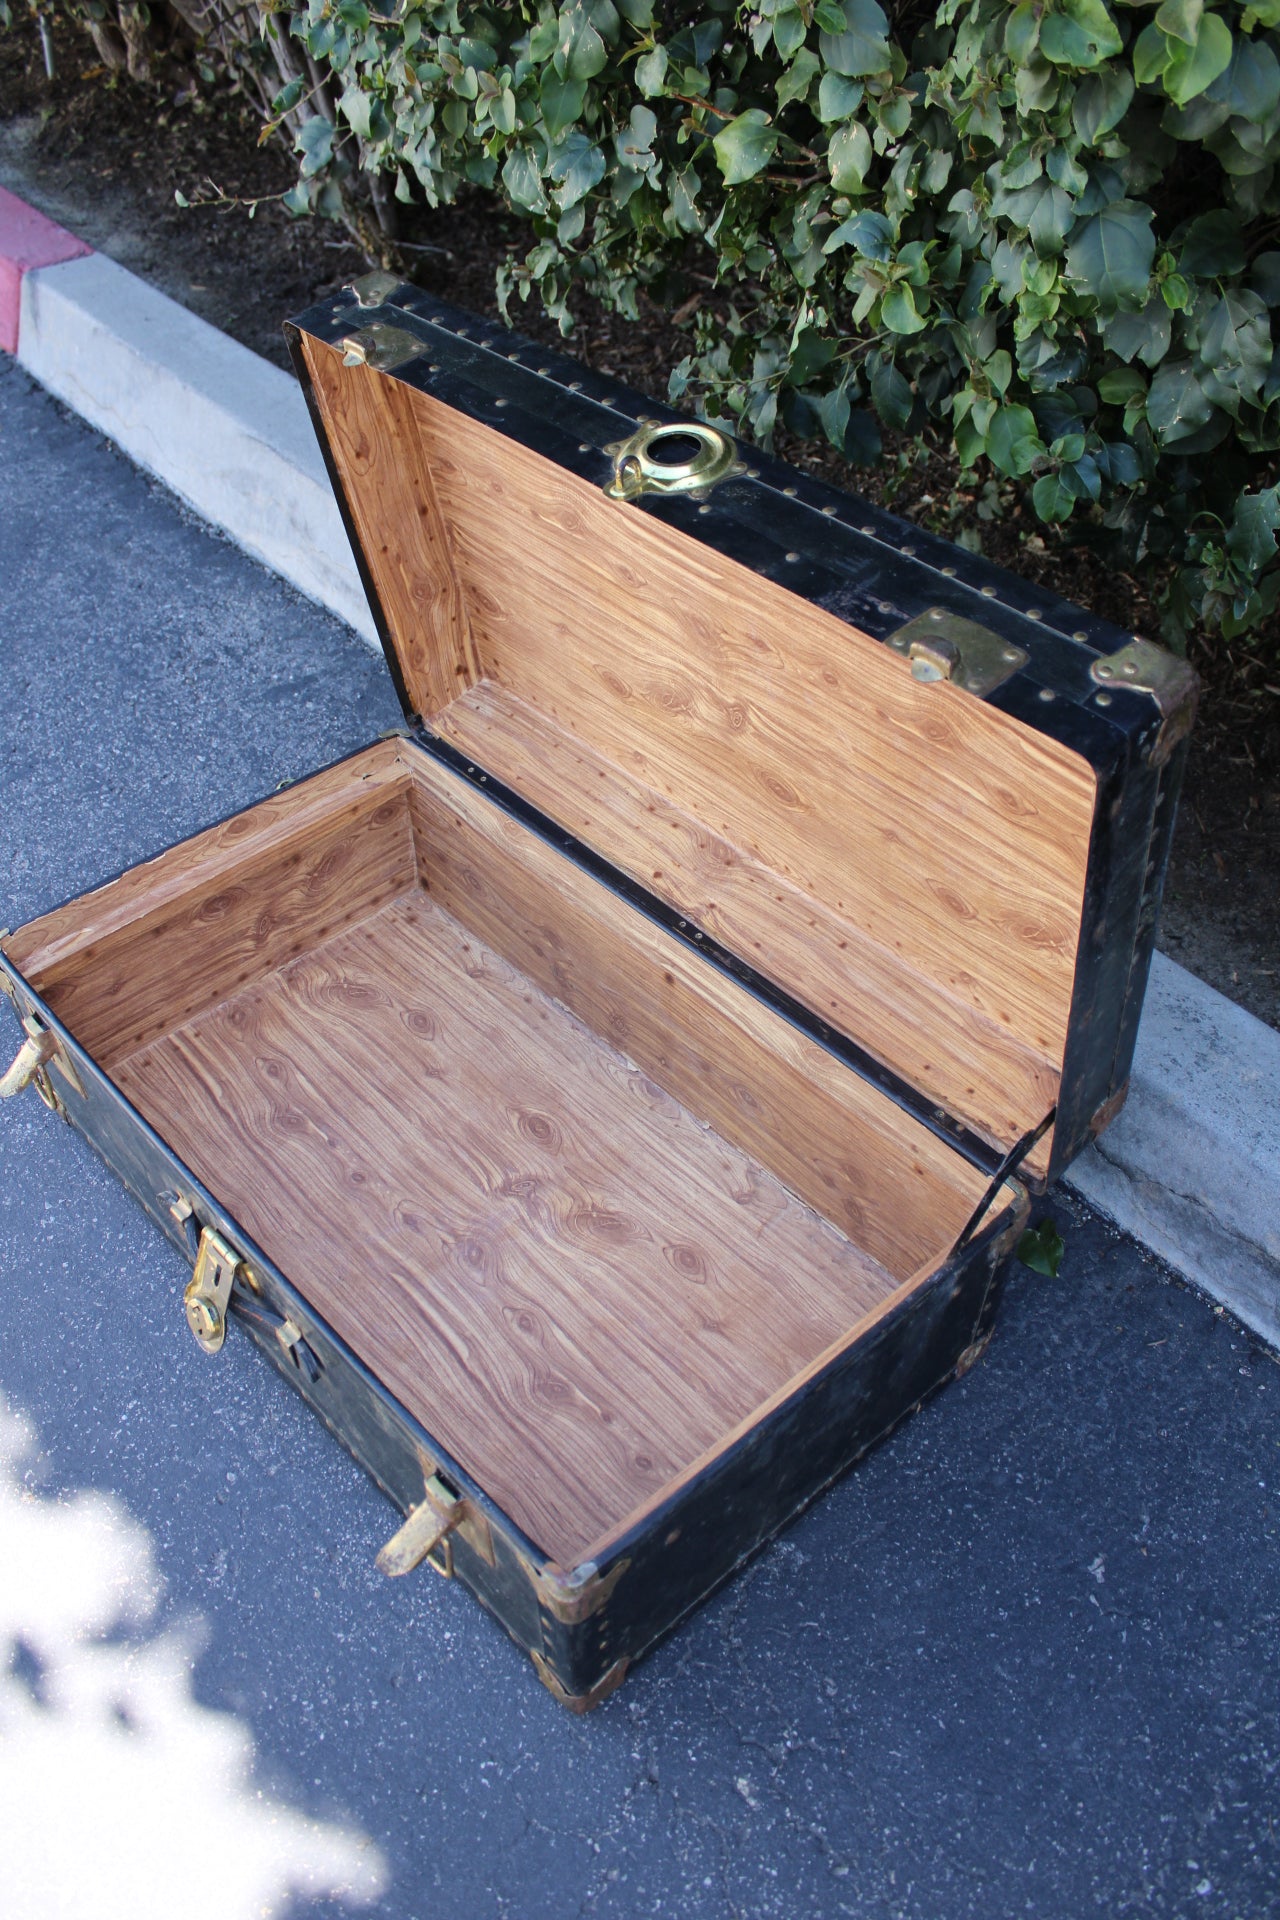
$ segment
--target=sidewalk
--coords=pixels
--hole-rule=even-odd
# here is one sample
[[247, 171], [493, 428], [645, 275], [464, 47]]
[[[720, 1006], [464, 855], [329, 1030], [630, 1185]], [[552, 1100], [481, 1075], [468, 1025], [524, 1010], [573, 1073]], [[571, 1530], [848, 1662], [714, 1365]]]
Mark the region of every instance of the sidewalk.
[[[75, 1136], [29, 1095], [0, 1109], [0, 1390], [39, 1430], [47, 1464], [22, 1484], [41, 1503], [90, 1487], [110, 1493], [149, 1535], [165, 1594], [146, 1633], [181, 1632], [198, 1703], [233, 1716], [257, 1744], [257, 1786], [294, 1816], [363, 1835], [389, 1876], [366, 1910], [389, 1920], [557, 1920], [578, 1912], [609, 1920], [993, 1920], [1020, 1913], [1042, 1920], [1260, 1920], [1280, 1903], [1280, 1851], [1272, 1817], [1280, 1730], [1277, 1593], [1280, 1367], [1232, 1323], [1070, 1195], [1053, 1202], [1068, 1252], [1057, 1282], [1017, 1269], [988, 1357], [918, 1414], [583, 1722], [557, 1709], [518, 1653], [467, 1596], [425, 1572], [391, 1584], [372, 1568], [395, 1513], [241, 1338], [211, 1362], [191, 1342], [180, 1308], [188, 1268]], [[9, 697], [0, 713], [6, 916], [16, 923], [362, 741], [398, 717], [381, 662], [349, 631], [208, 530], [9, 363], [0, 363], [0, 632]], [[191, 1839], [190, 1872], [215, 1886], [238, 1829]], [[333, 1913], [315, 1893], [289, 1915]]]

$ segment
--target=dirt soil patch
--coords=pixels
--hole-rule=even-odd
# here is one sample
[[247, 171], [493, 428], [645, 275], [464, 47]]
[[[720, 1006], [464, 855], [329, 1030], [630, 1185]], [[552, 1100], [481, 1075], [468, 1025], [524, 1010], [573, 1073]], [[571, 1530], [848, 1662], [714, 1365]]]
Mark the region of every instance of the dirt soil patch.
[[[0, 182], [264, 357], [285, 366], [280, 322], [367, 268], [364, 256], [332, 222], [293, 220], [277, 203], [294, 178], [291, 158], [277, 146], [257, 147], [258, 108], [220, 85], [192, 91], [188, 73], [150, 89], [104, 75], [89, 40], [59, 16], [53, 23], [58, 79], [46, 80], [33, 22], [28, 16], [0, 35]], [[1275, 1027], [1280, 1027], [1280, 639], [1261, 651], [1201, 638], [1190, 649], [1206, 685], [1171, 862], [1160, 942], [1166, 952]], [[1019, 512], [1010, 490], [956, 498], [957, 471], [938, 451], [898, 444], [876, 469], [852, 469], [831, 450], [779, 441], [779, 452], [832, 482], [955, 537], [967, 528], [990, 558], [1136, 632], [1155, 632], [1154, 610], [1141, 584]], [[430, 290], [481, 313], [495, 314], [494, 274], [503, 257], [526, 250], [529, 229], [478, 194], [451, 209], [406, 208], [402, 244], [411, 277]], [[580, 301], [570, 349], [587, 363], [646, 392], [664, 394], [669, 370], [688, 350], [688, 332], [653, 305], [637, 327]], [[547, 342], [560, 340], [555, 325], [531, 304], [518, 312], [520, 331]], [[181, 209], [174, 189], [194, 200], [212, 187], [237, 205]]]

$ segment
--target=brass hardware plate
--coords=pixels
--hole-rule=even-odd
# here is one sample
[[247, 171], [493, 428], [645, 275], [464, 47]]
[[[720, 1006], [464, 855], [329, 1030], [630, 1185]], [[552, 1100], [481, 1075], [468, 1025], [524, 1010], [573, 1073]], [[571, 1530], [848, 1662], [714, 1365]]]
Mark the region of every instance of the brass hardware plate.
[[355, 279], [347, 284], [347, 289], [354, 295], [359, 306], [363, 308], [375, 308], [386, 304], [401, 283], [400, 279], [390, 272], [378, 270]]
[[701, 496], [723, 480], [747, 470], [732, 439], [719, 430], [697, 421], [666, 423], [643, 418], [636, 432], [626, 439], [606, 445], [605, 450], [614, 460], [614, 475], [604, 491], [609, 498], [621, 501], [634, 500], [645, 494], [666, 495], [691, 494]]
[[375, 324], [345, 337], [341, 342], [345, 366], [365, 365], [377, 371], [390, 372], [427, 353], [427, 345], [406, 329], [382, 323]]
[[9, 1068], [0, 1078], [0, 1098], [12, 1098], [33, 1084], [47, 1105], [56, 1107], [56, 1097], [49, 1083], [46, 1069], [58, 1050], [57, 1038], [28, 1019], [23, 1022], [27, 1036]]
[[1089, 675], [1096, 684], [1109, 691], [1113, 688], [1127, 689], [1149, 695], [1157, 704], [1162, 722], [1151, 757], [1152, 765], [1161, 765], [1190, 730], [1194, 718], [1199, 688], [1198, 677], [1188, 663], [1159, 645], [1136, 636], [1116, 653], [1093, 661]]
[[426, 1560], [444, 1577], [453, 1577], [453, 1552], [449, 1535], [463, 1520], [467, 1510], [465, 1501], [451, 1493], [435, 1475], [425, 1482], [423, 1501], [412, 1509], [402, 1525], [377, 1555], [376, 1566], [388, 1577], [401, 1577]]
[[211, 1355], [220, 1351], [225, 1339], [228, 1308], [237, 1271], [241, 1263], [239, 1255], [216, 1230], [206, 1227], [202, 1230], [193, 1275], [184, 1292], [184, 1307], [188, 1325], [202, 1350]]
[[908, 659], [912, 677], [923, 684], [945, 680], [980, 698], [995, 690], [1028, 662], [1027, 652], [983, 626], [941, 607], [931, 608], [887, 637], [885, 644]]

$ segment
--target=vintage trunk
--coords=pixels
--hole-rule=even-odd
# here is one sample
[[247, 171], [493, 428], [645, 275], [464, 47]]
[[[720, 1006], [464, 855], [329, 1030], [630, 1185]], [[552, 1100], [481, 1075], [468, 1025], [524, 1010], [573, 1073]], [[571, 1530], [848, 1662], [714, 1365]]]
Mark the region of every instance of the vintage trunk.
[[195, 1263], [185, 1315], [210, 1353], [237, 1319], [408, 1517], [379, 1562], [395, 1574], [428, 1557], [490, 1607], [558, 1698], [581, 1709], [605, 1696], [646, 1648], [930, 1391], [981, 1352], [1027, 1205], [1122, 1103], [1147, 970], [1195, 681], [1180, 663], [906, 525], [621, 391], [618, 385], [376, 274], [291, 328], [294, 351], [406, 712], [405, 728], [5, 937], [0, 966], [27, 1035], [4, 1091], [29, 1082], [90, 1140]]

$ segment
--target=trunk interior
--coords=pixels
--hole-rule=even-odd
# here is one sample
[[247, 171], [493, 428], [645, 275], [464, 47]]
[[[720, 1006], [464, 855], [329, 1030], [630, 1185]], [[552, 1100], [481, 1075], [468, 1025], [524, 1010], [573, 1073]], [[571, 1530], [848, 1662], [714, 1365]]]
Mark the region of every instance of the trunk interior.
[[983, 1193], [984, 1177], [839, 1061], [405, 738], [381, 742], [11, 935], [5, 950], [82, 1045], [331, 1326], [536, 1543], [562, 1566], [597, 1556], [605, 1544], [938, 1266]]

